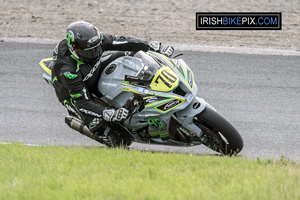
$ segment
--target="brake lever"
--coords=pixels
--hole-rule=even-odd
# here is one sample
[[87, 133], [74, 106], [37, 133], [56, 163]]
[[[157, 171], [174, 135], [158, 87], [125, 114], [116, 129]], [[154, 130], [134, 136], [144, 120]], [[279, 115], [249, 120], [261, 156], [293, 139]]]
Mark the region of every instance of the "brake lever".
[[173, 59], [174, 59], [180, 56], [183, 56], [182, 52], [181, 54], [179, 54], [173, 57]]

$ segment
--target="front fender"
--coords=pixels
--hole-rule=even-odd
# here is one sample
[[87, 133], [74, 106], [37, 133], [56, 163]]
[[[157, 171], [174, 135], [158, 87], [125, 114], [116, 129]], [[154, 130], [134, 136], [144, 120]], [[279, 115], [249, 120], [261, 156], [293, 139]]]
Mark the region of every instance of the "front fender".
[[176, 115], [178, 119], [182, 124], [185, 128], [192, 132], [198, 137], [200, 137], [202, 134], [202, 130], [193, 123], [193, 120], [195, 116], [199, 114], [207, 107], [208, 107], [216, 111], [217, 110], [203, 99], [196, 96], [194, 96], [194, 97], [190, 104], [184, 109], [176, 113]]

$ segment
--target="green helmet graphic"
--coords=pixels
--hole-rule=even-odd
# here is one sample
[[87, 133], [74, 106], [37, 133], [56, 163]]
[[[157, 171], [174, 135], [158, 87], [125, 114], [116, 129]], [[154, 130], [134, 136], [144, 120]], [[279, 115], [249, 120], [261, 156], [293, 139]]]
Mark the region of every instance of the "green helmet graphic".
[[70, 47], [68, 48], [73, 48], [74, 40], [74, 35], [72, 31], [70, 30], [69, 30], [66, 37], [67, 43], [67, 45]]

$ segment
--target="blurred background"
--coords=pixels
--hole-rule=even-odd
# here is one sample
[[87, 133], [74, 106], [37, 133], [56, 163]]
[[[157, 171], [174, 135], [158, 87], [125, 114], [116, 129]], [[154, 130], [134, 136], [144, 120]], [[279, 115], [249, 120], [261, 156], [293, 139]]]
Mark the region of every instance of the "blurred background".
[[[134, 36], [148, 40], [156, 40], [169, 43], [174, 45], [179, 44], [188, 44], [208, 46], [243, 47], [251, 47], [273, 49], [300, 50], [300, 0], [249, 0], [245, 1], [235, 0], [221, 0], [217, 1], [205, 0], [146, 0], [142, 1], [134, 0], [128, 0], [124, 1], [116, 0], [24, 0], [0, 0], [0, 38], [34, 38], [59, 40], [65, 37], [66, 31], [66, 27], [71, 23], [78, 20], [84, 20], [93, 24], [102, 32], [127, 36]], [[274, 31], [196, 31], [195, 24], [196, 12], [282, 12], [282, 30]]]

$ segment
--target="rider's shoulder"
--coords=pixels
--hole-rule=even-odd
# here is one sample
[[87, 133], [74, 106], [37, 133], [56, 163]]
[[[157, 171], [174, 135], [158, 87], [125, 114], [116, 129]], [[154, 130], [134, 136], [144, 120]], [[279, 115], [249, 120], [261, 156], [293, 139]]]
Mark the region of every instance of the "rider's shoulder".
[[113, 42], [113, 38], [114, 36], [110, 34], [104, 33], [100, 33], [101, 41], [102, 39], [102, 44], [106, 44], [111, 43]]
[[79, 67], [76, 60], [75, 60], [70, 56], [65, 56], [62, 63], [62, 69], [67, 69], [68, 71], [72, 70], [70, 71], [77, 71], [78, 67]]
[[57, 43], [56, 48], [67, 49], [68, 49], [67, 41], [68, 40], [65, 39], [61, 40], [61, 41]]
[[79, 67], [76, 60], [75, 60], [69, 55], [65, 55], [63, 56], [62, 56], [55, 60], [55, 69], [61, 72], [65, 71], [69, 71], [73, 73], [76, 73], [78, 71], [78, 67]]
[[75, 66], [74, 66], [69, 63], [70, 64], [66, 64], [61, 67], [60, 74], [61, 77], [64, 77], [68, 79], [74, 79], [81, 73], [78, 73], [78, 71]]
[[57, 44], [54, 49], [54, 55], [58, 57], [58, 58], [62, 58], [63, 57], [67, 54], [69, 50], [66, 39], [65, 39], [63, 40], [62, 40], [58, 43]]

